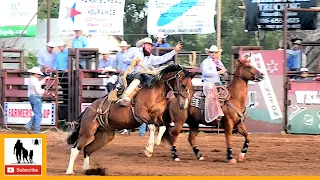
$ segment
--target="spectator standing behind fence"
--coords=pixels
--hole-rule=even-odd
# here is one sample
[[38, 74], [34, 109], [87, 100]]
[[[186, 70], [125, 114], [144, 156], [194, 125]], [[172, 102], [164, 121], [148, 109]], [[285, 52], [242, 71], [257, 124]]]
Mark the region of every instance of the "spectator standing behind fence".
[[99, 65], [98, 69], [102, 69], [109, 68], [116, 69], [117, 65], [117, 64], [116, 60], [109, 56], [111, 53], [110, 51], [103, 49], [99, 49], [99, 53], [103, 56], [102, 57], [99, 61]]
[[56, 53], [52, 51], [56, 45], [55, 44], [53, 41], [49, 41], [46, 45], [47, 46], [46, 50], [44, 50], [39, 52], [37, 61], [41, 68], [45, 70], [52, 70], [54, 67], [56, 59]]
[[[72, 41], [72, 48], [86, 48], [88, 45], [88, 38], [84, 36], [83, 35], [83, 31], [81, 27], [76, 27], [75, 29], [74, 27], [75, 36], [73, 40]], [[87, 63], [86, 59], [81, 59], [79, 60], [80, 62], [80, 68], [83, 69], [87, 69], [88, 67], [87, 68]]]
[[31, 105], [33, 113], [34, 114], [31, 119], [25, 126], [27, 132], [31, 134], [32, 133], [38, 134], [42, 132], [40, 132], [40, 127], [42, 119], [42, 96], [45, 92], [45, 90], [41, 88], [41, 87], [49, 77], [48, 76], [41, 80], [39, 80], [40, 75], [44, 75], [43, 74], [40, 69], [40, 67], [32, 67], [34, 68], [28, 70], [28, 72], [32, 74], [29, 79], [28, 86], [28, 93], [29, 101]]
[[129, 62], [125, 60], [129, 58], [128, 55], [128, 49], [130, 46], [131, 45], [126, 43], [128, 42], [124, 41], [121, 41], [119, 45], [119, 46], [121, 49], [121, 51], [117, 52], [116, 55], [117, 69], [123, 72], [127, 70], [130, 65], [130, 63], [127, 63]]
[[156, 36], [157, 40], [154, 44], [155, 47], [165, 48], [169, 48], [172, 47], [168, 44], [170, 43], [165, 42], [165, 38], [168, 36], [166, 34], [165, 36], [163, 32], [159, 32]]
[[307, 59], [305, 52], [302, 49], [301, 42], [302, 44], [302, 39], [292, 39], [292, 41], [293, 45], [291, 49], [287, 50], [287, 59], [288, 63], [287, 67], [289, 71], [300, 71], [298, 70], [302, 67], [306, 67]]
[[62, 71], [62, 75], [60, 72], [61, 81], [60, 79], [60, 86], [62, 87], [62, 91], [65, 99], [64, 104], [67, 104], [68, 94], [68, 72], [68, 50], [66, 47], [66, 43], [65, 43], [62, 41], [61, 41], [56, 45], [59, 47], [59, 51], [56, 55], [56, 62], [54, 68], [54, 70], [57, 70]]
[[308, 68], [301, 68], [300, 71], [300, 76], [298, 76], [295, 78], [290, 79], [290, 81], [303, 82], [308, 82], [317, 80], [320, 78], [317, 78], [309, 77], [308, 70]]

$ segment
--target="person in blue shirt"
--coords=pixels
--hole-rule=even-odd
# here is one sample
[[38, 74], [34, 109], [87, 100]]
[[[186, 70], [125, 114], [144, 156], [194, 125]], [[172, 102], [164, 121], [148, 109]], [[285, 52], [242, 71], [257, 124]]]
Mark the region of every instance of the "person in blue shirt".
[[37, 61], [41, 68], [42, 70], [43, 68], [46, 72], [48, 70], [50, 71], [55, 68], [54, 67], [56, 59], [56, 53], [53, 52], [54, 47], [56, 46], [54, 42], [52, 41], [48, 41], [50, 42], [46, 43], [47, 47], [45, 50], [39, 52], [38, 56]]
[[305, 53], [302, 49], [301, 42], [302, 44], [302, 39], [296, 38], [298, 39], [292, 39], [293, 46], [291, 49], [287, 50], [287, 67], [289, 71], [300, 71], [298, 70], [302, 67], [305, 67], [307, 64], [307, 58]]
[[121, 51], [117, 52], [116, 55], [117, 69], [123, 72], [127, 70], [130, 65], [130, 61], [126, 60], [129, 58], [128, 55], [128, 48], [130, 47], [130, 43], [129, 45], [126, 41], [121, 41], [119, 45], [119, 46], [121, 49]]
[[165, 48], [169, 48], [171, 47], [166, 41], [165, 43], [165, 39], [167, 36], [166, 34], [165, 36], [163, 32], [159, 32], [156, 36], [157, 40], [157, 42], [153, 43], [155, 47]]
[[99, 52], [102, 56], [103, 57], [99, 60], [99, 64], [98, 69], [104, 69], [108, 67], [109, 68], [116, 69], [117, 65], [117, 64], [116, 60], [109, 56], [110, 55], [110, 51], [102, 49], [100, 49]]
[[[73, 40], [72, 41], [72, 48], [86, 48], [88, 45], [88, 38], [84, 36], [83, 37], [83, 33], [82, 28], [78, 27], [77, 26], [74, 30], [75, 32], [75, 36]], [[87, 68], [87, 63], [86, 59], [80, 59], [80, 68], [83, 69], [87, 69], [88, 67]]]
[[68, 70], [68, 50], [66, 47], [65, 49], [66, 45], [67, 44], [62, 41], [60, 41], [57, 45], [59, 49], [59, 51], [56, 55], [56, 61], [54, 66], [54, 70], [58, 70], [67, 72]]
[[59, 73], [59, 77], [61, 77], [60, 82], [61, 83], [59, 83], [62, 89], [63, 95], [63, 99], [64, 99], [63, 103], [66, 104], [67, 104], [68, 94], [68, 57], [68, 50], [66, 47], [66, 43], [65, 43], [62, 41], [60, 41], [57, 45], [59, 49], [59, 51], [56, 55], [56, 62], [54, 68], [54, 70], [58, 70], [63, 72], [61, 73]]

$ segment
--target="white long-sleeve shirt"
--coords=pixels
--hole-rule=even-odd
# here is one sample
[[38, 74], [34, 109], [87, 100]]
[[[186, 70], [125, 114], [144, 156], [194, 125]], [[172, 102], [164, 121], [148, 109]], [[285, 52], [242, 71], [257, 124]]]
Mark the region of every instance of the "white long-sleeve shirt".
[[[162, 64], [168, 61], [173, 58], [177, 51], [173, 50], [161, 56], [155, 56], [152, 54], [149, 56], [145, 56], [142, 48], [133, 47], [128, 50], [128, 57], [130, 58], [123, 60], [128, 64], [130, 64], [132, 60], [136, 58], [140, 58], [142, 61], [142, 66], [146, 68], [154, 67], [154, 66]], [[135, 72], [139, 72], [141, 68], [141, 66], [135, 66], [134, 71]]]
[[33, 76], [30, 76], [28, 84], [28, 96], [29, 98], [31, 94], [41, 96], [44, 94], [45, 90], [40, 87], [44, 84], [44, 81], [40, 81], [39, 79]]

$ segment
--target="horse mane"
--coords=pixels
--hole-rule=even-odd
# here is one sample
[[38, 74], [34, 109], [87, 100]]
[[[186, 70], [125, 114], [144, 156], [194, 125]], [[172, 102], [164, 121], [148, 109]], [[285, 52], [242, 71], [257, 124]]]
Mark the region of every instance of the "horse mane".
[[172, 64], [168, 65], [168, 66], [161, 70], [159, 74], [161, 75], [166, 74], [171, 72], [180, 71], [184, 71], [185, 73], [186, 69], [184, 67], [178, 64]]

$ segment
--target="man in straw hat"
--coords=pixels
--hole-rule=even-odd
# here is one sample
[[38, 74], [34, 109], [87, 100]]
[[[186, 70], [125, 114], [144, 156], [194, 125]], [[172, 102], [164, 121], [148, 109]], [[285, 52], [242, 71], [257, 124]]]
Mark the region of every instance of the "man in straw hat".
[[54, 47], [56, 47], [56, 44], [52, 41], [48, 41], [50, 42], [46, 43], [47, 48], [44, 51], [40, 51], [38, 56], [37, 61], [41, 68], [45, 69], [46, 70], [52, 70], [54, 67], [56, 59], [56, 53], [53, 52]]
[[128, 48], [130, 47], [130, 43], [129, 45], [126, 41], [121, 41], [119, 45], [119, 46], [121, 49], [121, 51], [117, 52], [116, 55], [117, 69], [123, 71], [123, 72], [127, 70], [130, 65], [130, 60], [127, 59], [129, 59], [128, 54]]
[[56, 55], [56, 61], [55, 65], [54, 70], [59, 70], [61, 73], [59, 75], [61, 78], [60, 83], [61, 88], [62, 86], [63, 98], [64, 99], [63, 104], [67, 104], [68, 103], [67, 99], [68, 99], [68, 62], [68, 50], [66, 47], [66, 43], [63, 41], [61, 41], [57, 43], [58, 49], [59, 47], [59, 51]]
[[99, 65], [98, 69], [104, 69], [108, 67], [109, 68], [116, 69], [117, 65], [116, 61], [108, 55], [112, 54], [111, 53], [110, 51], [102, 48], [99, 49], [99, 54], [103, 55], [102, 56], [102, 57], [99, 61]]
[[[83, 35], [83, 31], [82, 27], [78, 25], [74, 28], [75, 36], [73, 40], [72, 41], [72, 48], [86, 48], [88, 45], [88, 38], [84, 36]], [[86, 59], [80, 59], [80, 68], [83, 69], [87, 69], [87, 63]]]
[[[136, 63], [134, 70], [134, 72], [138, 72], [141, 70], [141, 66], [148, 68], [165, 63], [166, 62], [173, 58], [175, 54], [181, 50], [182, 46], [183, 45], [179, 42], [172, 51], [165, 54], [161, 56], [155, 56], [151, 54], [151, 53], [153, 46], [152, 39], [147, 37], [138, 41], [136, 44], [137, 49], [130, 51], [131, 54], [129, 54], [130, 62], [133, 60], [137, 58], [139, 59]], [[129, 105], [132, 98], [138, 91], [134, 90], [140, 85], [141, 81], [137, 78], [135, 78], [127, 88], [122, 95], [120, 101], [119, 99], [118, 103], [123, 106], [127, 106]]]
[[202, 73], [203, 91], [206, 97], [205, 104], [205, 119], [207, 122], [211, 122], [224, 116], [222, 109], [221, 109], [219, 100], [217, 96], [218, 92], [216, 86], [221, 84], [220, 76], [218, 75], [225, 73], [226, 69], [222, 63], [218, 58], [218, 54], [223, 50], [219, 49], [218, 49], [216, 45], [212, 45], [209, 49], [205, 49], [208, 55], [209, 55], [200, 65]]
[[49, 77], [48, 76], [41, 80], [39, 80], [40, 76], [44, 74], [40, 71], [40, 67], [32, 67], [34, 68], [28, 70], [28, 72], [32, 74], [29, 79], [28, 86], [28, 95], [29, 99], [32, 109], [34, 115], [33, 115], [31, 119], [25, 126], [26, 129], [28, 133], [32, 133], [32, 129], [35, 131], [33, 132], [37, 134], [41, 133], [40, 131], [40, 127], [42, 119], [42, 100], [41, 96], [45, 93], [45, 90], [41, 88], [41, 87]]
[[168, 36], [166, 34], [165, 36], [163, 32], [159, 32], [156, 36], [157, 40], [158, 41], [154, 43], [154, 46], [157, 47], [165, 48], [169, 48], [172, 47], [168, 44], [170, 43], [165, 42], [165, 38]]

